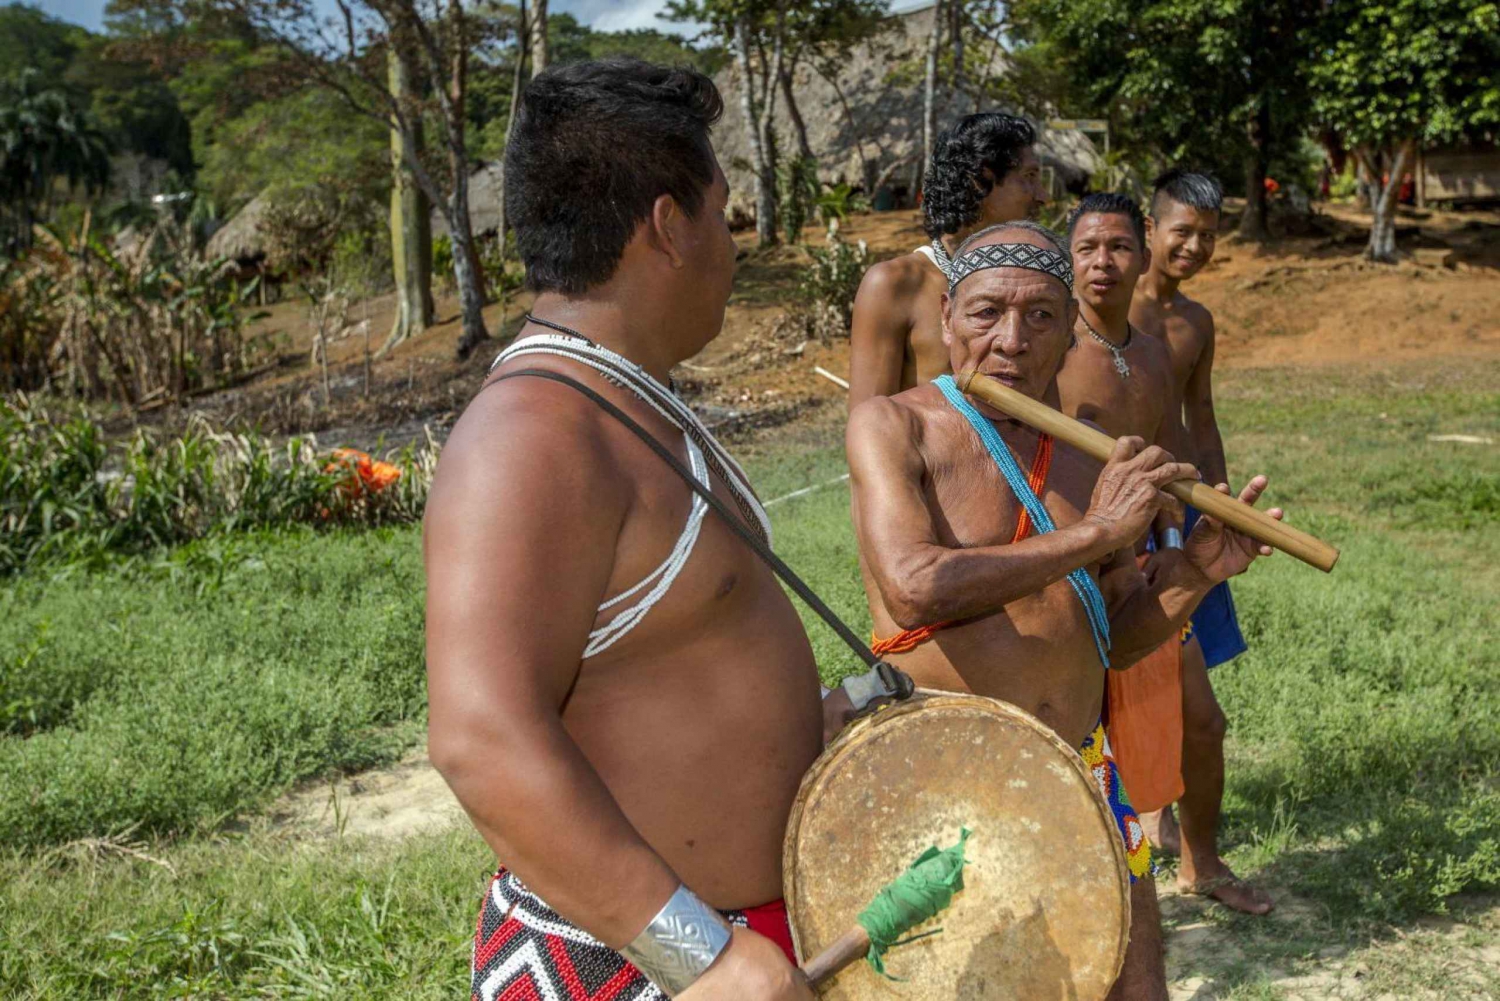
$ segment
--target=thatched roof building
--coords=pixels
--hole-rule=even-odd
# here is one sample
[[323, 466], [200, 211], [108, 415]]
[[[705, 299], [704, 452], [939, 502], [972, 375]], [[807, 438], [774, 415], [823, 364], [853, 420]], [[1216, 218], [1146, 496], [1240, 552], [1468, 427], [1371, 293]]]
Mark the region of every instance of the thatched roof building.
[[[931, 5], [890, 16], [888, 30], [855, 49], [837, 77], [837, 87], [807, 66], [798, 66], [793, 83], [811, 147], [818, 158], [822, 180], [833, 183], [843, 180], [873, 194], [878, 182], [899, 191], [909, 189], [921, 151], [924, 89], [921, 73], [935, 9]], [[745, 218], [754, 218], [754, 181], [750, 143], [742, 110], [739, 71], [732, 62], [715, 77], [727, 108], [712, 140], [732, 188], [731, 211]], [[1104, 164], [1089, 139], [1079, 132], [1050, 132], [1040, 128], [1039, 155], [1067, 185], [1076, 185]], [[939, 89], [936, 115], [938, 130], [951, 126], [960, 116], [978, 110], [968, 97]], [[966, 70], [974, 81], [1002, 75], [1008, 70], [1002, 53], [986, 59], [986, 52], [969, 48]], [[775, 127], [783, 157], [797, 148], [793, 123], [783, 101], [776, 102]]]
[[222, 227], [215, 232], [206, 245], [205, 254], [210, 260], [223, 258], [244, 263], [252, 262], [263, 258], [266, 253], [266, 241], [261, 228], [272, 202], [264, 190], [244, 206]]
[[[492, 233], [498, 230], [500, 219], [500, 198], [503, 169], [500, 162], [489, 162], [469, 176], [469, 212], [472, 230], [476, 236]], [[441, 212], [434, 208], [431, 219], [433, 237], [448, 235], [447, 223]]]

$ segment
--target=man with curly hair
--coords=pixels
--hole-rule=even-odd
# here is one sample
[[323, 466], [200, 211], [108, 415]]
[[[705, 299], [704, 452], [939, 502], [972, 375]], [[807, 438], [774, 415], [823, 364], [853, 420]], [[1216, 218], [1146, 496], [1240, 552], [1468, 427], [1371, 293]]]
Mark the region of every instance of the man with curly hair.
[[940, 301], [947, 288], [947, 269], [951, 254], [973, 233], [1000, 223], [1028, 218], [1049, 201], [1035, 150], [1036, 130], [1024, 118], [992, 112], [971, 114], [937, 137], [923, 184], [924, 227], [930, 241], [914, 251], [870, 268], [862, 281], [853, 306], [849, 408], [873, 396], [890, 396], [948, 373], [948, 348], [943, 344]]

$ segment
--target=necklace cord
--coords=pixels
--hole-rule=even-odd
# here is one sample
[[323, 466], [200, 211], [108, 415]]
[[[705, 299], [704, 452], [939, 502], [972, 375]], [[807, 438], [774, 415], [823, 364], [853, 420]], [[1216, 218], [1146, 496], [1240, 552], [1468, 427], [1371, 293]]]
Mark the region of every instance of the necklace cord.
[[707, 487], [700, 483], [675, 455], [651, 433], [599, 393], [566, 375], [544, 369], [526, 369], [499, 376], [490, 385], [514, 378], [531, 377], [546, 379], [568, 386], [586, 397], [629, 430], [652, 450], [720, 516], [731, 530], [755, 552], [843, 641], [868, 667], [877, 668], [884, 664], [841, 618], [722, 501]]

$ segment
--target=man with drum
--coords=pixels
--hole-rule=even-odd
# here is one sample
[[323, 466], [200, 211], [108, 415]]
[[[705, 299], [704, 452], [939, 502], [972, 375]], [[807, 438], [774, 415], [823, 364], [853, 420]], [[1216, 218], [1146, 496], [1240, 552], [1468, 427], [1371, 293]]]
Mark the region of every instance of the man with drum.
[[[962, 395], [949, 376], [928, 385], [864, 402], [852, 414], [846, 437], [863, 576], [877, 635], [886, 634], [893, 661], [924, 687], [984, 695], [1010, 702], [1032, 713], [1082, 753], [1112, 803], [1132, 870], [1132, 935], [1126, 963], [1112, 997], [1153, 1000], [1166, 998], [1158, 912], [1144, 835], [1120, 787], [1100, 724], [1106, 668], [1125, 668], [1177, 633], [1199, 600], [1216, 583], [1245, 570], [1267, 548], [1205, 517], [1180, 549], [1160, 554], [1144, 574], [1133, 550], [1167, 500], [1162, 485], [1196, 475], [1193, 468], [1137, 437], [1123, 437], [1103, 471], [1083, 455]], [[958, 249], [943, 300], [944, 333], [953, 372], [974, 369], [1055, 408], [1058, 404], [1056, 376], [1078, 318], [1069, 255], [1048, 231], [1031, 223], [1009, 223], [979, 232]], [[1253, 504], [1267, 486], [1258, 476], [1241, 491], [1241, 500]]]
[[529, 319], [451, 433], [435, 478], [425, 520], [430, 757], [504, 866], [485, 894], [473, 952], [472, 996], [637, 1001], [812, 1001], [813, 994], [794, 966], [782, 895], [781, 849], [791, 803], [829, 728], [850, 710], [842, 693], [820, 705], [818, 677], [804, 627], [776, 580], [752, 550], [589, 393], [618, 408], [670, 448], [695, 479], [740, 513], [746, 533], [769, 536], [769, 522], [738, 466], [671, 390], [669, 371], [717, 336], [731, 288], [736, 252], [724, 213], [729, 190], [708, 141], [723, 104], [711, 80], [695, 71], [616, 60], [556, 67], [533, 80], [522, 97], [506, 155], [507, 207], [536, 297]]

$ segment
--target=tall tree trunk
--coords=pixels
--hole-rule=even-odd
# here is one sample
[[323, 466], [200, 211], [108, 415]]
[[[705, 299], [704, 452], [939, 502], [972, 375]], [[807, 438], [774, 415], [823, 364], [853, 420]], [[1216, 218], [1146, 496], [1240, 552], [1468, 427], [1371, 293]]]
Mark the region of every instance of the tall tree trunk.
[[815, 159], [808, 139], [807, 128], [794, 94], [793, 85], [793, 78], [795, 71], [795, 61], [790, 66], [784, 67], [779, 76], [780, 87], [792, 122], [798, 145], [798, 153], [801, 158], [809, 160]]
[[[525, 67], [529, 49], [529, 26], [525, 0], [519, 0], [516, 31], [517, 35], [517, 53], [512, 82], [511, 100], [507, 115], [505, 138], [507, 147], [515, 120], [517, 108], [525, 79]], [[499, 298], [502, 327], [508, 305], [503, 271], [506, 257], [505, 251], [508, 234], [505, 202], [506, 192], [506, 182], [503, 150], [498, 199], [498, 216], [497, 237], [500, 247], [501, 274], [499, 285]]]
[[953, 58], [953, 96], [952, 103], [955, 116], [962, 116], [967, 102], [963, 29], [965, 10], [964, 0], [949, 0], [950, 26], [950, 40]]
[[775, 214], [775, 173], [765, 139], [764, 126], [757, 112], [754, 90], [755, 79], [751, 72], [750, 51], [750, 29], [747, 17], [743, 16], [737, 20], [735, 28], [735, 53], [743, 83], [741, 94], [741, 107], [751, 143], [753, 162], [756, 175], [756, 217], [757, 241], [760, 246], [772, 246], [778, 242]]
[[1270, 134], [1270, 113], [1268, 101], [1263, 94], [1257, 114], [1248, 127], [1248, 131], [1251, 149], [1245, 160], [1246, 205], [1239, 227], [1239, 233], [1242, 238], [1254, 240], [1264, 240], [1267, 235], [1267, 220], [1265, 181], [1268, 167]]
[[530, 28], [532, 69], [533, 77], [546, 69], [549, 64], [548, 0], [533, 0], [533, 11]]
[[920, 188], [927, 166], [931, 160], [935, 135], [935, 96], [938, 55], [940, 46], [943, 22], [943, 8], [941, 0], [937, 0], [932, 11], [933, 21], [926, 54], [925, 71], [923, 125], [923, 149], [921, 159], [914, 172], [914, 183]]
[[[391, 330], [380, 352], [382, 356], [399, 343], [432, 325], [435, 312], [431, 289], [431, 204], [414, 180], [404, 162], [403, 141], [398, 129], [393, 128], [391, 134], [392, 182], [390, 226], [393, 268], [398, 297], [396, 316]], [[405, 102], [409, 96], [412, 74], [409, 64], [393, 46], [388, 50], [388, 75], [391, 94], [399, 102]], [[420, 120], [414, 116], [415, 143], [420, 151], [424, 144]]]
[[1372, 179], [1372, 187], [1378, 194], [1372, 200], [1372, 217], [1371, 232], [1365, 255], [1369, 260], [1386, 263], [1394, 263], [1398, 260], [1395, 236], [1395, 226], [1401, 185], [1406, 170], [1413, 157], [1415, 144], [1410, 139], [1401, 143], [1396, 152], [1388, 175], [1382, 181], [1379, 169], [1364, 152], [1360, 158], [1366, 161], [1366, 167]]
[[450, 230], [453, 247], [455, 277], [460, 299], [463, 331], [456, 351], [459, 360], [465, 359], [481, 343], [488, 339], [482, 312], [485, 300], [484, 277], [472, 231], [469, 209], [469, 166], [465, 136], [466, 123], [465, 116], [467, 53], [466, 19], [461, 0], [450, 0], [451, 35], [449, 97], [446, 108], [450, 172], [452, 184]]

